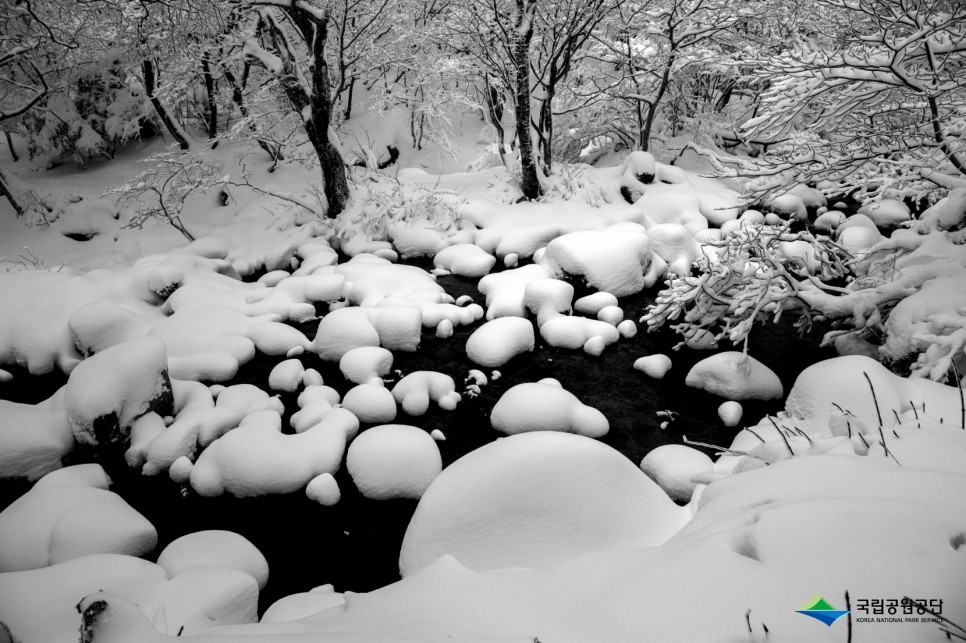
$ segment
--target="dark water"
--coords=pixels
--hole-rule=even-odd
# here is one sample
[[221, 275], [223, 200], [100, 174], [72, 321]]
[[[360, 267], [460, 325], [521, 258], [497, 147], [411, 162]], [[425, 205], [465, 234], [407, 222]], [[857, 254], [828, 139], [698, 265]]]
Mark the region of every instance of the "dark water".
[[[159, 531], [159, 551], [180, 535], [204, 529], [227, 529], [244, 535], [266, 555], [271, 569], [269, 582], [261, 598], [262, 610], [279, 597], [330, 582], [337, 591], [368, 591], [398, 580], [397, 562], [400, 544], [416, 503], [412, 501], [371, 501], [360, 496], [344, 470], [337, 475], [343, 498], [336, 507], [322, 507], [300, 494], [243, 499], [229, 497], [201, 498], [164, 477], [146, 478], [127, 469], [119, 455], [77, 452], [73, 461], [100, 460], [114, 480], [113, 489], [154, 524]], [[433, 408], [426, 415], [412, 419], [401, 412], [395, 422], [442, 430], [447, 439], [439, 444], [444, 466], [500, 436], [490, 427], [488, 414], [501, 395], [513, 385], [553, 376], [584, 403], [601, 410], [610, 422], [610, 432], [602, 440], [638, 464], [647, 452], [662, 444], [681, 443], [683, 437], [727, 446], [737, 430], [724, 427], [716, 415], [721, 399], [686, 387], [683, 380], [692, 365], [712, 353], [687, 349], [672, 351], [679, 338], [669, 329], [622, 339], [599, 356], [548, 347], [538, 337], [535, 352], [516, 358], [499, 370], [503, 376], [488, 383], [477, 398], [465, 397], [453, 413]], [[754, 330], [750, 353], [777, 372], [788, 392], [797, 374], [808, 365], [834, 354], [818, 347], [819, 334], [801, 340], [790, 320]], [[453, 377], [460, 391], [468, 371], [476, 367], [465, 357], [465, 340], [480, 324], [456, 329], [452, 338], [439, 339], [428, 329], [417, 353], [396, 353], [393, 369], [406, 374], [419, 370], [437, 370]], [[64, 382], [63, 375], [36, 379], [18, 374], [14, 383], [0, 387], [0, 397], [33, 402], [43, 399]], [[660, 352], [671, 356], [673, 367], [663, 380], [654, 380], [631, 368], [637, 357]], [[258, 357], [242, 368], [234, 383], [247, 382], [266, 387], [270, 369], [283, 358]], [[304, 355], [303, 364], [321, 371], [326, 383], [344, 394], [352, 385], [343, 380], [336, 364], [322, 362], [313, 355]], [[448, 276], [438, 280], [454, 298], [467, 293], [483, 305], [474, 280]], [[636, 321], [657, 293], [657, 289], [620, 300], [626, 318]], [[782, 402], [744, 404], [744, 419], [751, 423], [782, 408]], [[14, 481], [0, 483], [0, 508], [25, 491], [28, 485]], [[673, 411], [678, 417], [663, 431], [658, 411]], [[295, 395], [283, 397], [288, 415], [296, 410]], [[314, 335], [315, 323], [302, 329], [310, 338]]]

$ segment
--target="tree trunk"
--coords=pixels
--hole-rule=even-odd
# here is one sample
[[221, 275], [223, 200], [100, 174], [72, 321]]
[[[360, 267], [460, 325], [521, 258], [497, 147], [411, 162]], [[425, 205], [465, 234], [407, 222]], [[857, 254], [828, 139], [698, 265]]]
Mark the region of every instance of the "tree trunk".
[[639, 147], [641, 151], [648, 151], [653, 124], [657, 113], [660, 102], [669, 86], [671, 70], [675, 61], [677, 52], [672, 49], [664, 68], [660, 84], [657, 92], [652, 102], [648, 103], [647, 117], [644, 127], [640, 133]]
[[9, 184], [8, 180], [0, 167], [0, 196], [5, 197], [12, 206], [18, 217], [22, 216], [25, 211], [25, 207], [20, 201]]
[[[218, 121], [217, 104], [215, 93], [214, 79], [211, 72], [211, 67], [207, 52], [201, 61], [201, 63], [206, 92], [208, 115], [207, 130], [209, 139], [217, 139], [217, 125]], [[211, 147], [213, 148], [218, 144], [216, 143]]]
[[540, 196], [541, 190], [533, 149], [531, 134], [529, 59], [529, 49], [533, 34], [532, 18], [536, 7], [536, 0], [516, 0], [518, 14], [514, 32], [513, 54], [516, 77], [516, 99], [515, 103], [516, 129], [520, 152], [523, 196], [530, 201]]
[[142, 63], [142, 68], [144, 76], [145, 89], [150, 101], [161, 119], [166, 128], [179, 145], [180, 149], [185, 150], [189, 150], [189, 143], [172, 119], [164, 106], [155, 94], [156, 74], [153, 61], [146, 59]]
[[[232, 72], [227, 67], [223, 69], [224, 77], [232, 87], [232, 100], [238, 108], [243, 118], [247, 118], [249, 114], [243, 91], [247, 85], [247, 81], [250, 69], [250, 63], [246, 62], [244, 66], [241, 81], [237, 80]], [[257, 129], [254, 123], [250, 123], [249, 128], [253, 134], [256, 134], [256, 140], [258, 144], [273, 160], [273, 165], [270, 171], [273, 171], [279, 160], [284, 160], [284, 155], [280, 146], [265, 139], [257, 136]]]
[[10, 132], [4, 132], [9, 149], [14, 162], [20, 161], [16, 151], [13, 142], [12, 137]]

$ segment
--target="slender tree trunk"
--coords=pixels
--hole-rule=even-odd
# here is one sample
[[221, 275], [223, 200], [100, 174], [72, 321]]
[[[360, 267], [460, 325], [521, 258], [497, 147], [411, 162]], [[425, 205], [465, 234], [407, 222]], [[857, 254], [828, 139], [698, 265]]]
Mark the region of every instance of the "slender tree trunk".
[[[226, 80], [232, 87], [232, 100], [238, 108], [243, 118], [247, 118], [249, 114], [243, 91], [247, 85], [247, 81], [250, 70], [250, 63], [246, 62], [243, 68], [242, 77], [240, 82], [227, 67], [223, 69], [223, 73]], [[259, 146], [272, 158], [273, 162], [272, 171], [280, 160], [284, 160], [284, 155], [280, 146], [264, 139], [256, 136], [256, 140]], [[257, 129], [253, 122], [248, 126], [252, 133], [257, 134]]]
[[345, 121], [349, 120], [351, 115], [354, 86], [356, 83], [356, 77], [352, 76], [349, 81], [346, 96], [346, 103], [343, 115]]
[[657, 92], [652, 102], [648, 103], [647, 115], [644, 127], [640, 133], [639, 148], [643, 151], [648, 151], [654, 121], [661, 101], [669, 85], [671, 70], [676, 59], [677, 52], [672, 49], [664, 68], [660, 84]]
[[502, 123], [503, 107], [499, 100], [500, 98], [499, 92], [491, 85], [488, 74], [485, 79], [485, 84], [484, 95], [490, 121], [496, 130], [498, 143], [498, 152], [502, 163], [506, 165], [504, 148], [505, 134], [505, 130]]
[[21, 203], [19, 199], [15, 194], [1, 168], [0, 169], [0, 196], [6, 198], [13, 208], [19, 218], [25, 211], [25, 206]]
[[[209, 139], [217, 139], [217, 125], [218, 121], [217, 102], [215, 92], [214, 78], [211, 72], [211, 66], [207, 52], [201, 61], [204, 83], [205, 83], [208, 114], [207, 130]], [[213, 148], [218, 144], [216, 143], [211, 147]]]
[[12, 139], [11, 133], [5, 131], [4, 133], [12, 157], [14, 162], [18, 162], [19, 158], [16, 152]]
[[517, 10], [517, 21], [514, 32], [513, 54], [516, 77], [516, 99], [515, 103], [516, 129], [520, 152], [523, 196], [532, 201], [540, 196], [541, 190], [533, 149], [531, 134], [529, 59], [529, 49], [533, 34], [532, 21], [536, 6], [536, 0], [516, 0]]
[[146, 59], [142, 63], [142, 67], [146, 92], [152, 104], [166, 128], [179, 145], [180, 149], [185, 150], [189, 150], [189, 144], [187, 140], [180, 130], [171, 118], [168, 112], [160, 100], [155, 94], [156, 84], [156, 73], [153, 61]]

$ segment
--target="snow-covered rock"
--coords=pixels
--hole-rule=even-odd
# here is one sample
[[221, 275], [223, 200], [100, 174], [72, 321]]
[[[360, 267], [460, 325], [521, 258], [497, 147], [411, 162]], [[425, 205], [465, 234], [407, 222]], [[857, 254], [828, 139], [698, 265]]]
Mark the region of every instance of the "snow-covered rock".
[[533, 352], [535, 344], [533, 325], [529, 320], [518, 317], [501, 317], [487, 322], [474, 331], [466, 343], [467, 357], [476, 364], [489, 368], [501, 367], [513, 358], [526, 352]]
[[682, 225], [674, 223], [665, 223], [652, 226], [647, 229], [647, 233], [652, 251], [666, 263], [669, 271], [679, 276], [691, 274], [691, 264], [704, 256], [701, 247], [688, 230]]
[[543, 380], [539, 382], [518, 384], [505, 392], [493, 408], [490, 418], [494, 429], [508, 435], [533, 431], [558, 431], [576, 433], [595, 438], [601, 437], [609, 431], [609, 424], [605, 416], [598, 410], [583, 404], [571, 393], [567, 391], [556, 381]]
[[350, 445], [346, 459], [346, 466], [353, 481], [363, 495], [368, 498], [378, 500], [397, 498], [419, 499], [442, 469], [441, 456], [435, 440], [425, 431], [417, 427], [395, 424], [375, 426], [362, 432]]
[[396, 401], [406, 413], [412, 416], [424, 415], [428, 410], [430, 401], [436, 402], [442, 409], [452, 411], [461, 400], [452, 377], [435, 371], [416, 371], [405, 376], [392, 388], [392, 395]]
[[442, 249], [436, 255], [434, 259], [434, 265], [456, 275], [468, 277], [481, 277], [489, 273], [496, 262], [496, 258], [474, 244], [456, 244]]
[[807, 211], [805, 203], [800, 196], [792, 193], [785, 193], [785, 194], [777, 196], [770, 200], [765, 205], [765, 209], [770, 212], [779, 215], [782, 219], [805, 220], [807, 217]]
[[530, 264], [525, 266], [487, 275], [481, 279], [478, 285], [478, 289], [486, 298], [487, 309], [486, 314], [486, 319], [490, 320], [500, 317], [510, 316], [525, 317], [526, 313], [525, 292], [527, 284], [533, 280], [550, 278], [551, 274], [543, 267], [537, 264]]
[[168, 375], [165, 344], [155, 337], [144, 337], [111, 347], [83, 361], [72, 371], [65, 388], [64, 403], [75, 439], [79, 442], [89, 444], [123, 444], [126, 440], [132, 424], [141, 415], [153, 411], [163, 416], [170, 413], [172, 402], [171, 386]]
[[615, 548], [659, 545], [665, 541], [687, 521], [688, 510], [676, 507], [663, 491], [622, 455], [606, 445], [581, 436], [542, 431], [504, 438], [473, 451], [446, 468], [423, 495], [405, 535], [400, 556], [400, 570], [405, 578], [426, 567], [442, 555], [452, 555], [463, 565], [475, 570], [489, 570], [513, 567], [546, 568], [582, 554]]
[[314, 341], [314, 350], [323, 360], [338, 361], [352, 348], [381, 346], [389, 350], [415, 351], [419, 344], [422, 325], [422, 314], [419, 308], [411, 306], [387, 306], [372, 308], [349, 307], [333, 310], [321, 320]]
[[599, 292], [579, 298], [574, 305], [574, 310], [582, 314], [596, 317], [597, 313], [602, 309], [609, 306], [618, 306], [618, 299], [613, 294], [606, 292]]
[[571, 312], [571, 305], [574, 293], [574, 289], [572, 285], [561, 280], [553, 279], [535, 279], [526, 284], [524, 295], [524, 300], [527, 310], [536, 317], [538, 328], [549, 319]]
[[686, 503], [690, 501], [697, 483], [692, 478], [712, 471], [715, 465], [707, 455], [688, 446], [676, 444], [666, 444], [653, 449], [645, 456], [640, 464], [641, 470], [654, 481], [674, 500], [679, 503]]
[[765, 400], [783, 397], [783, 389], [780, 379], [773, 371], [756, 359], [736, 351], [726, 351], [704, 359], [694, 365], [686, 377], [685, 384], [734, 401], [749, 400]]
[[140, 556], [150, 553], [157, 543], [157, 532], [151, 523], [116, 494], [107, 489], [108, 479], [99, 465], [80, 465], [83, 476], [73, 476], [72, 467], [49, 474], [50, 479], [41, 478], [32, 489], [9, 505], [0, 515], [0, 573], [40, 568], [96, 553], [110, 553]]
[[216, 496], [226, 492], [238, 497], [294, 492], [303, 488], [315, 477], [324, 473], [334, 473], [339, 468], [349, 436], [358, 430], [358, 419], [345, 409], [333, 409], [315, 426], [301, 433], [287, 435], [281, 434], [281, 419], [275, 411], [266, 411], [248, 416], [243, 424], [217, 440], [201, 453], [190, 474], [190, 482], [195, 491], [204, 496]]
[[157, 560], [157, 564], [165, 570], [170, 578], [194, 567], [215, 566], [231, 568], [247, 573], [255, 580], [260, 590], [264, 588], [269, 576], [269, 567], [264, 555], [247, 539], [237, 533], [221, 530], [206, 530], [188, 534], [174, 540], [163, 549]]
[[718, 408], [718, 416], [726, 427], [736, 427], [741, 420], [743, 413], [743, 408], [739, 402], [730, 400], [721, 404]]
[[908, 397], [904, 395], [899, 379], [877, 361], [864, 356], [852, 355], [823, 360], [804, 369], [796, 379], [786, 401], [786, 411], [805, 417], [827, 418], [838, 410], [836, 406], [860, 418], [877, 422], [876, 402], [884, 424], [888, 427], [895, 423], [894, 412], [901, 413]]
[[599, 338], [598, 342], [602, 347], [616, 342], [621, 336], [614, 326], [606, 322], [575, 316], [561, 316], [549, 320], [540, 327], [540, 336], [551, 346], [572, 349], [584, 348], [591, 339]]
[[397, 411], [396, 402], [391, 392], [381, 384], [361, 384], [354, 387], [347, 392], [342, 401], [342, 407], [353, 413], [362, 423], [379, 424], [390, 422], [395, 419]]
[[0, 401], [0, 478], [23, 478], [34, 480], [59, 468], [62, 460], [74, 447], [74, 437], [66, 410], [49, 408], [45, 405], [31, 405]]
[[274, 391], [293, 393], [301, 386], [302, 380], [305, 370], [301, 362], [297, 359], [290, 359], [279, 363], [272, 370], [269, 375], [268, 382], [269, 388]]
[[633, 368], [642, 372], [655, 379], [662, 379], [670, 369], [672, 365], [671, 359], [667, 356], [662, 354], [656, 354], [639, 358], [633, 363]]
[[655, 283], [657, 275], [646, 275], [652, 256], [648, 236], [643, 227], [637, 224], [626, 223], [614, 225], [603, 230], [589, 230], [562, 235], [549, 243], [541, 265], [555, 276], [569, 275], [583, 278], [589, 286], [609, 292], [618, 297], [634, 294]]
[[336, 480], [332, 474], [327, 472], [313, 478], [306, 487], [306, 496], [324, 506], [333, 506], [339, 502], [341, 498], [341, 491]]
[[869, 203], [864, 205], [859, 209], [859, 213], [866, 215], [874, 222], [877, 227], [886, 229], [895, 227], [909, 220], [911, 216], [910, 210], [906, 204], [898, 200], [886, 198], [874, 203]]
[[311, 590], [286, 596], [278, 600], [269, 607], [262, 616], [260, 623], [283, 623], [295, 621], [319, 614], [327, 610], [344, 606], [345, 600], [342, 593], [334, 592], [332, 585], [325, 585]]
[[384, 377], [390, 372], [393, 362], [393, 355], [389, 350], [375, 346], [364, 346], [349, 350], [341, 358], [339, 364], [340, 370], [345, 378], [349, 381], [356, 384], [365, 384]]

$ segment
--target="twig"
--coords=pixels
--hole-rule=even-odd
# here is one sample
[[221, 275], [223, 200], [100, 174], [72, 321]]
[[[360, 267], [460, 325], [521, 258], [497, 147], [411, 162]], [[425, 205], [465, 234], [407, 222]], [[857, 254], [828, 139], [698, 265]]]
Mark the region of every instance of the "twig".
[[772, 424], [775, 427], [782, 439], [791, 456], [796, 456], [785, 435], [781, 430], [775, 421], [770, 416], [766, 416], [767, 418]]

